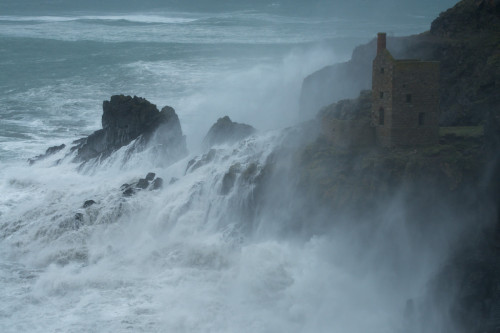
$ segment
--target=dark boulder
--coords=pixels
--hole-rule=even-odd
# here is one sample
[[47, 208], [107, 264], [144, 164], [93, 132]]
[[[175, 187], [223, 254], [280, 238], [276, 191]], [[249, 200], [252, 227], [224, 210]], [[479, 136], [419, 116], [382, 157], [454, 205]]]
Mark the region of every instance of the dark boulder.
[[62, 144], [58, 146], [53, 146], [48, 148], [44, 154], [38, 155], [32, 158], [28, 159], [29, 164], [32, 165], [37, 162], [46, 158], [49, 156], [54, 154], [60, 151], [66, 147], [66, 145], [64, 144]]
[[137, 188], [142, 189], [146, 189], [149, 185], [149, 181], [146, 179], [141, 179], [137, 182], [136, 186]]
[[146, 180], [151, 181], [155, 178], [156, 174], [151, 172], [147, 174], [145, 178]]
[[126, 197], [129, 197], [135, 194], [135, 190], [131, 187], [128, 188], [123, 191], [123, 195]]
[[120, 95], [115, 95], [108, 101], [103, 101], [102, 128], [87, 137], [75, 142], [76, 146], [72, 147], [72, 151], [77, 150], [76, 162], [84, 162], [97, 157], [104, 158], [108, 156], [113, 152], [137, 139], [138, 148], [155, 138], [160, 150], [169, 151], [169, 157], [176, 159], [184, 156], [187, 152], [185, 138], [182, 133], [180, 123], [174, 109], [170, 107], [164, 107], [160, 113], [155, 105], [143, 98]]
[[95, 204], [96, 202], [93, 200], [86, 200], [83, 205], [82, 207], [85, 208], [87, 208]]
[[245, 138], [253, 134], [256, 130], [252, 126], [231, 121], [231, 120], [228, 116], [224, 116], [226, 117], [219, 118], [215, 124], [211, 127], [204, 139], [203, 143], [206, 147], [210, 147], [217, 144], [228, 143], [236, 142]]
[[157, 190], [162, 188], [163, 186], [163, 179], [160, 177], [156, 177], [158, 178], [154, 179], [151, 185], [151, 190]]

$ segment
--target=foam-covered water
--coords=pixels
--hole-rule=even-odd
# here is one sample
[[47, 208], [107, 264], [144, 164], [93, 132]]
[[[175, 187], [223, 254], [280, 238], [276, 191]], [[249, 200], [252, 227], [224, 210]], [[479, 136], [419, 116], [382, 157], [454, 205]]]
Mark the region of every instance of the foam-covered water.
[[[281, 129], [297, 122], [301, 79], [316, 69], [347, 57], [353, 45], [371, 39], [374, 31], [387, 30], [403, 34], [425, 30], [427, 22], [417, 17], [398, 27], [382, 22], [286, 16], [255, 12], [239, 12], [219, 14], [172, 12], [145, 13], [69, 14], [34, 16], [0, 16], [0, 194], [0, 290], [0, 326], [2, 332], [125, 332], [395, 332], [404, 330], [404, 303], [410, 298], [418, 298], [440, 258], [408, 239], [403, 224], [394, 231], [402, 217], [388, 208], [386, 225], [378, 232], [393, 230], [400, 238], [389, 246], [381, 238], [368, 244], [358, 245], [357, 232], [339, 220], [339, 230], [324, 229], [316, 235], [307, 234], [293, 237], [288, 222], [297, 219], [297, 203], [303, 200], [287, 183], [268, 184], [275, 196], [249, 219], [248, 210], [256, 199], [256, 178], [274, 152], [291, 143], [289, 130]], [[102, 163], [91, 164], [80, 170], [68, 157], [59, 164], [55, 162], [69, 152], [68, 148], [30, 167], [25, 160], [43, 152], [47, 147], [73, 141], [99, 128], [102, 101], [117, 93], [142, 96], [161, 107], [168, 104], [176, 108], [192, 154], [181, 161], [163, 161], [149, 149], [129, 157], [126, 146]], [[259, 133], [233, 145], [216, 147], [215, 157], [200, 168], [186, 171], [188, 159], [204, 157], [199, 145], [205, 133], [217, 118], [225, 115], [257, 127]], [[161, 191], [143, 191], [132, 197], [124, 197], [119, 186], [145, 176], [151, 170], [164, 179], [179, 178]], [[227, 196], [220, 193], [223, 176], [236, 164], [242, 171]], [[311, 216], [300, 222], [305, 226], [320, 218]], [[97, 202], [91, 207], [81, 208], [89, 198]], [[283, 177], [290, 170], [284, 162]], [[242, 176], [251, 165], [253, 172]]]

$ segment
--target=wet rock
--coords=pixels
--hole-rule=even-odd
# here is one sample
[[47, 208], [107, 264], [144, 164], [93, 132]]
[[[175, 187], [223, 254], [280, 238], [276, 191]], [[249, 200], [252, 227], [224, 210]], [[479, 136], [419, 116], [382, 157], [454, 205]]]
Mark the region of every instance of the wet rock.
[[121, 184], [120, 190], [122, 190], [122, 191], [127, 189], [131, 187], [131, 185], [126, 183], [122, 185]]
[[163, 186], [163, 179], [161, 177], [157, 177], [152, 183], [151, 186], [151, 190], [157, 190], [162, 188]]
[[222, 180], [222, 186], [221, 184], [220, 194], [225, 195], [229, 193], [234, 186], [235, 182], [237, 178], [237, 173], [240, 172], [241, 166], [239, 163], [231, 166], [229, 170], [224, 176]]
[[179, 179], [175, 177], [172, 177], [169, 182], [170, 185], [176, 183]]
[[253, 134], [256, 130], [252, 126], [231, 121], [231, 119], [227, 116], [218, 119], [216, 123], [212, 126], [205, 137], [203, 142], [204, 146], [209, 147], [217, 144], [228, 143], [236, 142], [245, 138]]
[[85, 138], [75, 141], [76, 146], [72, 147], [72, 151], [77, 150], [76, 162], [84, 162], [97, 157], [105, 158], [114, 151], [138, 139], [138, 147], [147, 143], [155, 136], [159, 147], [164, 151], [169, 151], [168, 156], [173, 160], [183, 157], [187, 152], [185, 138], [182, 133], [179, 120], [173, 108], [165, 106], [160, 113], [155, 105], [143, 98], [120, 95], [115, 95], [108, 101], [103, 101], [102, 128]]
[[96, 202], [93, 200], [86, 200], [83, 205], [82, 207], [85, 208], [87, 208], [95, 204]]
[[149, 185], [149, 181], [146, 179], [141, 179], [137, 182], [136, 187], [137, 188], [142, 189], [146, 189]]
[[243, 171], [242, 175], [243, 179], [248, 182], [249, 181], [257, 174], [258, 168], [256, 163], [252, 163]]
[[81, 222], [82, 222], [84, 217], [85, 216], [81, 213], [76, 213], [74, 219], [76, 220], [74, 221]]
[[156, 174], [151, 172], [147, 174], [145, 178], [146, 180], [151, 181], [155, 178]]
[[214, 160], [217, 151], [214, 149], [210, 149], [208, 153], [204, 154], [203, 154], [201, 158], [194, 158], [188, 162], [188, 163], [185, 174], [189, 171], [193, 172], [195, 170], [204, 165], [205, 165]]
[[123, 195], [126, 197], [129, 197], [135, 194], [135, 190], [131, 187], [128, 188], [123, 191]]
[[53, 146], [48, 148], [44, 154], [38, 155], [32, 158], [28, 159], [29, 164], [32, 165], [37, 162], [46, 158], [49, 156], [54, 154], [60, 151], [66, 147], [66, 145], [64, 144], [62, 144], [58, 146]]

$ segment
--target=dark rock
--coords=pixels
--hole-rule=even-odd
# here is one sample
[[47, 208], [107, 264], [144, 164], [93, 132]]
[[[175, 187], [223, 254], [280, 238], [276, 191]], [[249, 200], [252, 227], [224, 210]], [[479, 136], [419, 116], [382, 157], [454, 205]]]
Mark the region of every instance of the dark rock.
[[85, 208], [87, 208], [95, 204], [96, 202], [93, 200], [89, 200], [85, 201], [82, 207]]
[[187, 153], [185, 139], [182, 133], [179, 120], [173, 108], [165, 106], [160, 113], [155, 105], [143, 98], [120, 95], [115, 95], [108, 101], [103, 101], [102, 128], [85, 138], [75, 141], [76, 146], [71, 149], [78, 151], [75, 161], [84, 162], [97, 157], [105, 158], [114, 151], [129, 144], [134, 140], [139, 139], [138, 146], [146, 144], [154, 137], [162, 151], [168, 151], [169, 158], [176, 159], [182, 157]]
[[169, 182], [169, 184], [173, 184], [177, 182], [179, 179], [175, 177], [172, 177]]
[[145, 179], [141, 179], [137, 182], [136, 187], [137, 188], [142, 189], [146, 189], [149, 185], [149, 181]]
[[58, 146], [53, 146], [48, 148], [44, 154], [38, 155], [32, 158], [28, 159], [29, 164], [32, 165], [38, 161], [42, 160], [48, 157], [49, 156], [54, 154], [60, 151], [66, 147], [66, 145], [64, 144], [62, 144]]
[[147, 174], [145, 178], [146, 180], [151, 181], [155, 178], [156, 174], [151, 172]]
[[127, 189], [131, 187], [131, 185], [126, 183], [122, 185], [121, 184], [120, 190], [122, 190], [122, 191]]
[[163, 179], [161, 177], [157, 177], [152, 183], [151, 186], [151, 190], [157, 190], [162, 188], [163, 186]]
[[219, 118], [215, 124], [211, 127], [204, 139], [204, 146], [209, 147], [218, 144], [235, 142], [243, 139], [249, 136], [255, 132], [255, 128], [249, 125], [237, 123], [232, 121], [228, 116], [224, 116], [226, 117]]
[[237, 178], [237, 173], [239, 173], [241, 169], [241, 165], [240, 164], [236, 164], [231, 166], [229, 170], [224, 176], [222, 180], [222, 186], [221, 184], [220, 194], [225, 195], [229, 193], [234, 186], [235, 182]]
[[127, 197], [129, 197], [135, 194], [135, 190], [131, 187], [127, 188], [127, 189], [123, 191], [123, 195]]
[[83, 221], [84, 215], [81, 213], [76, 213], [74, 219], [75, 217], [75, 221], [79, 222]]
[[243, 171], [242, 175], [243, 179], [248, 182], [249, 181], [257, 174], [258, 168], [256, 163], [252, 163]]
[[450, 37], [469, 35], [475, 35], [478, 30], [485, 31], [490, 31], [496, 33], [500, 30], [500, 21], [499, 16], [500, 6], [498, 1], [484, 0], [464, 0], [459, 2], [453, 7], [440, 14], [438, 18], [433, 21], [431, 25], [431, 34], [449, 38]]
[[185, 173], [189, 171], [193, 172], [193, 171], [202, 166], [205, 165], [214, 160], [215, 157], [217, 152], [215, 149], [210, 149], [208, 153], [204, 154], [203, 154], [201, 158], [194, 158], [188, 162]]

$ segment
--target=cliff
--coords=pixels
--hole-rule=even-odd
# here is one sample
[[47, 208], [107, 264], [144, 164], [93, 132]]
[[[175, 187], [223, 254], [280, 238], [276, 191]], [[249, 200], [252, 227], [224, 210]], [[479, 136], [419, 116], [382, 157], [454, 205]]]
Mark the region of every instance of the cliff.
[[[440, 103], [441, 113], [440, 122], [442, 126], [477, 125], [485, 119], [485, 112], [489, 109], [500, 109], [500, 95], [496, 92], [500, 90], [500, 16], [498, 1], [488, 1], [462, 0], [454, 7], [441, 14], [432, 24], [430, 31], [415, 36], [388, 38], [387, 46], [394, 58], [416, 58], [424, 60], [441, 61], [441, 96]], [[313, 116], [321, 107], [345, 98], [355, 97], [360, 90], [371, 89], [371, 68], [376, 49], [376, 40], [358, 47], [354, 51], [351, 60], [345, 63], [332, 65], [312, 74], [304, 79], [300, 102], [302, 115], [306, 118]]]
[[[473, 127], [441, 127], [439, 145], [415, 149], [386, 149], [336, 146], [324, 134], [297, 154], [300, 190], [331, 209], [328, 216], [341, 216], [345, 214], [370, 220], [376, 217], [376, 211], [389, 202], [397, 200], [405, 210], [400, 217], [402, 222], [412, 224], [412, 232], [419, 233], [422, 229], [437, 230], [444, 223], [446, 215], [453, 216], [452, 228], [444, 228], [452, 232], [459, 230], [460, 235], [444, 264], [429, 285], [428, 304], [443, 305], [451, 327], [442, 332], [498, 332], [500, 325], [500, 200], [500, 84], [500, 2], [495, 0], [484, 1], [464, 0], [439, 16], [432, 24], [430, 31], [414, 36], [388, 39], [388, 48], [396, 58], [416, 58], [441, 61], [441, 126], [482, 125]], [[361, 90], [371, 87], [371, 64], [376, 48], [373, 41], [357, 48], [349, 62], [328, 67], [313, 74], [304, 80], [301, 103], [302, 111], [310, 115], [315, 114], [322, 106], [356, 94]], [[319, 114], [324, 115], [326, 110], [342, 119], [342, 107], [348, 105], [361, 110], [359, 101], [341, 101], [322, 110]]]

